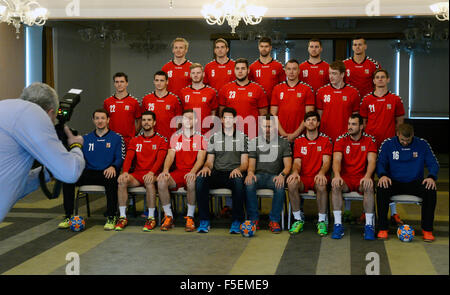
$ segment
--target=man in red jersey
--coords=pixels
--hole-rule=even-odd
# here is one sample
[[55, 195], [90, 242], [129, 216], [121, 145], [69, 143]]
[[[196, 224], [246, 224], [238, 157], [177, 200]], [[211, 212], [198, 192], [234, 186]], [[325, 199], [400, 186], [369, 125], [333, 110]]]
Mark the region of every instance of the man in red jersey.
[[104, 101], [103, 108], [108, 112], [110, 120], [109, 128], [122, 136], [127, 147], [129, 142], [139, 131], [140, 127], [141, 108], [137, 99], [131, 96], [127, 91], [128, 83], [128, 78], [126, 74], [121, 72], [118, 72], [113, 76], [114, 86], [116, 90], [115, 94]]
[[[143, 134], [132, 139], [128, 147], [123, 167], [123, 172], [118, 179], [118, 193], [120, 217], [115, 227], [115, 231], [121, 231], [127, 226], [128, 222], [126, 215], [126, 205], [128, 197], [127, 188], [144, 185], [146, 189], [146, 199], [149, 209], [149, 217], [146, 221], [143, 230], [146, 231], [150, 228], [155, 225], [154, 218], [154, 214], [156, 202], [156, 191], [155, 184], [158, 173], [160, 172], [168, 149], [168, 142], [166, 138], [155, 132], [154, 128], [156, 124], [156, 114], [151, 111], [147, 111], [142, 114], [142, 122]], [[173, 226], [173, 218], [170, 216], [166, 216], [163, 224], [167, 229]], [[134, 161], [135, 167], [133, 172], [129, 172]]]
[[[258, 128], [258, 116], [265, 116], [268, 112], [268, 105], [266, 93], [262, 87], [256, 83], [249, 81], [248, 74], [249, 73], [248, 62], [246, 59], [240, 58], [236, 60], [235, 69], [236, 81], [227, 84], [223, 86], [219, 93], [219, 115], [222, 115], [222, 110], [226, 107], [230, 107], [235, 109], [238, 115], [236, 126], [238, 131], [242, 131], [251, 139], [256, 137]], [[244, 128], [244, 123], [247, 125]]]
[[371, 58], [366, 55], [367, 45], [366, 40], [362, 37], [355, 37], [352, 41], [352, 49], [354, 53], [353, 57], [346, 59], [344, 62], [346, 69], [346, 75], [345, 82], [357, 88], [360, 93], [361, 97], [363, 97], [374, 90], [373, 79], [373, 74], [377, 68], [381, 68], [378, 62]]
[[215, 60], [208, 63], [205, 67], [204, 83], [219, 91], [222, 87], [224, 85], [235, 80], [235, 76], [234, 71], [235, 61], [231, 59], [227, 56], [229, 49], [228, 42], [221, 38], [214, 41], [214, 52]]
[[[360, 115], [364, 118], [365, 132], [375, 137], [378, 149], [379, 149], [384, 140], [395, 136], [397, 127], [404, 122], [404, 115], [405, 113], [402, 99], [388, 90], [388, 84], [390, 81], [389, 75], [387, 71], [383, 69], [378, 69], [374, 72], [373, 81], [375, 87], [375, 91], [365, 96], [362, 101], [360, 109]], [[396, 205], [393, 201], [390, 205], [392, 222], [399, 225], [403, 224], [403, 222], [396, 211]]]
[[279, 83], [283, 82], [286, 79], [284, 70], [282, 64], [276, 60], [271, 57], [271, 53], [272, 47], [271, 39], [267, 37], [262, 37], [258, 42], [258, 48], [260, 55], [259, 59], [254, 62], [250, 65], [249, 79], [261, 85], [266, 92], [268, 98], [268, 102], [270, 105], [270, 101], [273, 87]]
[[333, 239], [341, 239], [344, 234], [344, 228], [342, 224], [342, 193], [356, 191], [364, 195], [363, 205], [366, 219], [366, 223], [364, 235], [365, 240], [375, 240], [374, 225], [374, 188], [373, 173], [376, 167], [377, 149], [375, 139], [371, 136], [363, 132], [363, 118], [358, 114], [352, 114], [348, 120], [348, 132], [337, 139], [334, 146], [333, 159], [333, 169], [334, 177], [331, 182], [332, 186], [332, 197], [334, 220], [334, 230], [332, 236]]
[[[190, 232], [195, 230], [195, 224], [193, 219], [195, 210], [196, 195], [195, 194], [195, 184], [197, 172], [202, 168], [206, 157], [206, 150], [207, 144], [203, 136], [199, 133], [194, 131], [194, 127], [197, 120], [194, 110], [190, 109], [183, 110], [182, 128], [173, 135], [170, 141], [170, 148], [165, 160], [163, 170], [158, 177], [158, 192], [165, 214], [172, 213], [170, 207], [171, 206], [169, 189], [177, 189], [185, 186], [187, 193], [187, 207], [188, 207], [186, 219], [185, 231]], [[170, 169], [175, 161], [175, 168], [172, 172]]]
[[278, 129], [280, 136], [285, 137], [291, 142], [302, 133], [305, 128], [303, 118], [305, 113], [314, 110], [315, 100], [313, 89], [309, 85], [299, 81], [299, 65], [297, 60], [291, 59], [286, 64], [285, 69], [287, 80], [275, 86], [272, 93], [271, 106], [270, 110], [272, 115], [278, 116]]
[[191, 62], [185, 58], [188, 51], [189, 44], [187, 40], [183, 38], [177, 38], [172, 41], [172, 51], [174, 55], [173, 59], [164, 65], [161, 70], [167, 73], [169, 79], [168, 82], [168, 86], [167, 90], [173, 93], [178, 96], [180, 96], [180, 92], [184, 87], [189, 86], [191, 82], [189, 74], [189, 70]]
[[[215, 116], [219, 105], [217, 95], [217, 91], [213, 88], [204, 84], [203, 81], [204, 73], [202, 65], [198, 63], [193, 63], [190, 68], [190, 76], [192, 80], [192, 85], [186, 87], [181, 90], [181, 101], [183, 110], [190, 109], [194, 109], [197, 118], [196, 122], [195, 131], [201, 131], [201, 134], [205, 134], [210, 129], [208, 125], [214, 121], [210, 117], [206, 122], [205, 119], [209, 116]], [[205, 122], [205, 127], [202, 123]]]
[[308, 47], [309, 59], [300, 64], [299, 69], [299, 79], [303, 82], [308, 84], [314, 89], [314, 93], [321, 87], [329, 83], [329, 64], [321, 59], [321, 54], [323, 49], [322, 42], [318, 39], [311, 39], [308, 43]]
[[287, 180], [289, 195], [295, 221], [289, 231], [292, 234], [296, 234], [302, 231], [304, 223], [300, 209], [300, 199], [299, 192], [307, 192], [314, 189], [317, 195], [318, 216], [319, 214], [317, 229], [320, 236], [327, 235], [327, 210], [328, 194], [327, 185], [330, 180], [329, 172], [331, 165], [332, 146], [331, 139], [323, 133], [319, 133], [320, 117], [316, 111], [310, 111], [305, 114], [304, 118], [306, 133], [297, 138], [294, 143], [294, 162], [291, 174]]
[[318, 89], [316, 95], [316, 106], [321, 118], [321, 124], [320, 131], [328, 135], [332, 139], [333, 143], [337, 137], [343, 134], [347, 131], [348, 117], [353, 113], [359, 112], [360, 102], [360, 97], [357, 89], [349, 85], [344, 82], [345, 66], [342, 61], [335, 61], [330, 65], [329, 74], [330, 83]]
[[153, 84], [154, 82], [155, 91], [144, 96], [142, 103], [142, 111], [154, 111], [158, 118], [158, 122], [154, 130], [168, 139], [170, 139], [171, 135], [177, 130], [177, 117], [181, 115], [182, 111], [182, 105], [180, 99], [174, 94], [167, 91], [168, 78], [167, 74], [163, 71], [159, 71], [154, 74]]

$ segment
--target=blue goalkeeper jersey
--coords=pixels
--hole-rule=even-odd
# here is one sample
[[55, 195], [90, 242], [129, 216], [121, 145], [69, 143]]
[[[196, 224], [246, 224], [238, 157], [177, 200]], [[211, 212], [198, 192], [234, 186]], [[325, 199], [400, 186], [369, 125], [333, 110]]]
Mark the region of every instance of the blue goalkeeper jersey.
[[125, 157], [125, 145], [122, 136], [110, 130], [101, 137], [97, 136], [95, 129], [94, 131], [83, 136], [84, 140], [83, 149], [82, 149], [86, 163], [86, 169], [93, 170], [105, 170], [111, 166], [115, 167], [117, 173], [119, 173]]

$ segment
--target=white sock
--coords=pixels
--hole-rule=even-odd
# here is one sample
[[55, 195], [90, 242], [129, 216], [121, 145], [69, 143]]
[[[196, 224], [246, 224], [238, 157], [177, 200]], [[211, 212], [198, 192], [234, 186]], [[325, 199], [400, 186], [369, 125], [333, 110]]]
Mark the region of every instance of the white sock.
[[319, 214], [319, 220], [317, 221], [321, 222], [326, 221], [326, 218], [327, 214], [323, 214], [319, 213], [318, 216]]
[[397, 203], [393, 202], [389, 204], [391, 212], [391, 216], [394, 216], [392, 215], [397, 214], [396, 209], [396, 204]]
[[188, 207], [187, 216], [192, 217], [194, 217], [195, 210], [196, 206], [194, 205], [187, 204]]
[[149, 219], [151, 217], [155, 218], [154, 217], [155, 208], [148, 208], [149, 216], [148, 214]]
[[373, 225], [373, 215], [375, 214], [371, 213], [365, 213], [366, 221], [366, 225]]
[[164, 213], [168, 216], [172, 216], [171, 217], [173, 216], [170, 203], [168, 204], [163, 206]]
[[334, 220], [335, 224], [342, 224], [342, 211], [338, 210], [340, 211], [333, 211], [335, 222]]
[[350, 211], [351, 209], [351, 201], [349, 200], [345, 200], [345, 211]]
[[296, 220], [300, 220], [301, 221], [303, 220], [301, 216], [301, 211], [296, 211], [292, 213], [294, 214], [293, 215]]
[[126, 206], [119, 206], [120, 216], [121, 217], [126, 217]]

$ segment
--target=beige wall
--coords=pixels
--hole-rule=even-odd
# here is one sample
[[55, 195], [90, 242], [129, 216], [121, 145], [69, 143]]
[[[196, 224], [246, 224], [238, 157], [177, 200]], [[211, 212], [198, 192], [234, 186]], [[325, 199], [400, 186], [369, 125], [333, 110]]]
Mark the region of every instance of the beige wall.
[[0, 23], [0, 99], [11, 98], [16, 98], [20, 95], [25, 85], [25, 67], [24, 36], [22, 28], [21, 29], [20, 39], [16, 39], [15, 28], [4, 23]]

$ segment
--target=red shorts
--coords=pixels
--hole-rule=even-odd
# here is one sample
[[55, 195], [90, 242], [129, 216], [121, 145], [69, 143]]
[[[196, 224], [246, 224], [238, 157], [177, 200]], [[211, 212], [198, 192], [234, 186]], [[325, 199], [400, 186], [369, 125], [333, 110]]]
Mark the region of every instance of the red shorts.
[[341, 175], [341, 176], [345, 183], [348, 187], [349, 188], [349, 192], [356, 191], [356, 192], [360, 192], [360, 182], [363, 177], [364, 179], [364, 176], [353, 176]]
[[[128, 173], [133, 176], [140, 184], [141, 185], [143, 186], [144, 184], [143, 176], [150, 172], [151, 171], [135, 171], [131, 173]], [[155, 175], [156, 178], [159, 175]]]
[[186, 187], [186, 181], [184, 177], [184, 176], [190, 172], [190, 170], [185, 170], [177, 169], [171, 172], [170, 171], [170, 176], [172, 177], [176, 184], [176, 186], [175, 188], [171, 188], [171, 190], [176, 190], [182, 187]]
[[[300, 181], [303, 183], [304, 187], [302, 193], [306, 193], [310, 190], [316, 191], [315, 188], [315, 182], [314, 180], [315, 176], [301, 176]], [[331, 183], [330, 182], [330, 178], [327, 174], [327, 184]]]

